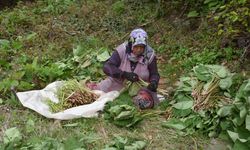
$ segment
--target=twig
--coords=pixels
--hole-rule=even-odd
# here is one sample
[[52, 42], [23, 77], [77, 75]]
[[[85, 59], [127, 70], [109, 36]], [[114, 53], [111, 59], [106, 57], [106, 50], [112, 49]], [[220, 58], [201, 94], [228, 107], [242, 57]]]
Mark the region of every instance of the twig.
[[66, 100], [70, 97], [75, 93], [75, 91], [71, 93], [65, 100]]
[[198, 146], [197, 143], [193, 137], [191, 135], [192, 140], [194, 141], [195, 149], [196, 150], [198, 150]]
[[153, 18], [153, 19], [143, 24], [139, 25], [139, 27], [143, 27], [155, 21], [155, 18]]
[[245, 47], [244, 51], [240, 58], [240, 63], [242, 64], [243, 63], [245, 59], [245, 55], [247, 55], [247, 51], [250, 51], [250, 43], [249, 45]]

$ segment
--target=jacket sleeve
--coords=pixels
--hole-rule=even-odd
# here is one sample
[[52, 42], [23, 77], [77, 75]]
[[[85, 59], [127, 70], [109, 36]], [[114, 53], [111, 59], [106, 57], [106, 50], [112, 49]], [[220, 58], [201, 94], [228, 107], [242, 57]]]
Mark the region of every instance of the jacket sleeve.
[[150, 82], [155, 81], [158, 83], [160, 78], [160, 76], [158, 72], [157, 64], [157, 60], [155, 55], [152, 61], [148, 66], [149, 73], [150, 77], [149, 75], [149, 80]]
[[103, 69], [104, 73], [109, 76], [115, 78], [121, 78], [123, 71], [119, 69], [119, 67], [121, 63], [120, 57], [117, 51], [114, 51], [112, 55], [105, 63]]

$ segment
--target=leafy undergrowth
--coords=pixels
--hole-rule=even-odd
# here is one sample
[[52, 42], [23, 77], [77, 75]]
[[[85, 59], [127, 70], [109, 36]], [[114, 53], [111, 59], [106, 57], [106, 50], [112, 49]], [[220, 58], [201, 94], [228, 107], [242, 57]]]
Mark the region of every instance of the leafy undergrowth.
[[[200, 24], [198, 30], [193, 30], [189, 20], [174, 19], [169, 21], [164, 17], [157, 18], [156, 1], [132, 1], [124, 0], [115, 2], [110, 0], [105, 1], [89, 0], [60, 0], [56, 1], [48, 0], [38, 0], [34, 2], [21, 2], [14, 8], [1, 11], [0, 16], [0, 111], [0, 141], [4, 143], [3, 136], [11, 127], [14, 135], [20, 133], [22, 139], [18, 138], [17, 146], [32, 149], [31, 147], [65, 147], [65, 149], [81, 148], [90, 149], [101, 149], [110, 144], [115, 136], [122, 136], [123, 140], [131, 138], [146, 141], [146, 149], [203, 149], [208, 144], [208, 138], [202, 134], [181, 136], [175, 130], [163, 128], [161, 124], [166, 120], [163, 116], [149, 117], [143, 120], [133, 129], [120, 128], [106, 121], [102, 118], [80, 119], [69, 121], [56, 121], [44, 118], [32, 111], [24, 108], [15, 98], [10, 89], [14, 86], [17, 91], [23, 91], [42, 88], [54, 81], [74, 78], [79, 80], [89, 78], [98, 81], [105, 77], [101, 70], [104, 61], [108, 58], [114, 48], [128, 38], [128, 32], [137, 27], [142, 27], [149, 33], [149, 44], [155, 49], [158, 56], [159, 72], [164, 79], [163, 87], [172, 87], [179, 77], [188, 72], [197, 64], [218, 64], [222, 63], [230, 67], [233, 71], [242, 72], [243, 76], [249, 76], [249, 71], [242, 70], [238, 61], [244, 49], [224, 48], [219, 48], [219, 38], [213, 33], [213, 29], [208, 26], [206, 19]], [[159, 107], [152, 110], [152, 112], [165, 111], [169, 104], [166, 100]], [[118, 101], [112, 104], [132, 105], [132, 101]], [[5, 147], [11, 146], [15, 146], [5, 142]], [[125, 100], [130, 98], [123, 95]]]

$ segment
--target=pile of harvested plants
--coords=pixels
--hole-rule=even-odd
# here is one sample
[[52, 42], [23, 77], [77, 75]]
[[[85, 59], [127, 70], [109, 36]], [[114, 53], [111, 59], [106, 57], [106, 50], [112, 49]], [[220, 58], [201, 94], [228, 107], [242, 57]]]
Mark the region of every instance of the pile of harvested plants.
[[51, 111], [53, 112], [57, 112], [62, 111], [66, 109], [82, 105], [89, 104], [95, 101], [98, 97], [99, 96], [95, 94], [82, 84], [80, 83], [76, 80], [67, 80], [69, 81], [65, 81], [63, 85], [58, 89], [56, 94], [58, 98], [59, 102], [57, 103], [55, 103], [50, 100], [47, 101]]

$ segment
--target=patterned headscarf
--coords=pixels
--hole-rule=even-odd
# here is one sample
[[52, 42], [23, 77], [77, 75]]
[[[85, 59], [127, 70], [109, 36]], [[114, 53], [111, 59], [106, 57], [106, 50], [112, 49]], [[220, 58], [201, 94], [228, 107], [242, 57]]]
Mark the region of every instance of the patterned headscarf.
[[[148, 36], [146, 32], [143, 29], [139, 28], [138, 29], [134, 29], [130, 34], [130, 42], [132, 42], [132, 50], [134, 46], [139, 45], [144, 45], [145, 47], [145, 49], [143, 54], [145, 54], [147, 50], [146, 47], [147, 49], [147, 40]], [[129, 57], [128, 57], [130, 61], [134, 62], [138, 62], [139, 60], [139, 58], [132, 53], [130, 53]]]
[[138, 29], [134, 29], [130, 34], [130, 39], [132, 43], [132, 46], [141, 45], [142, 45], [146, 46], [147, 44], [147, 38], [148, 38], [147, 34], [143, 29], [139, 28]]

